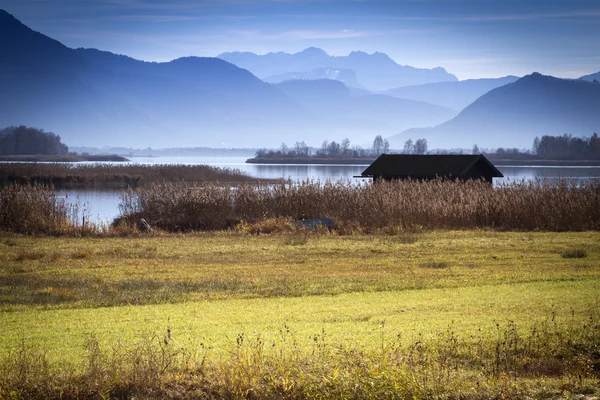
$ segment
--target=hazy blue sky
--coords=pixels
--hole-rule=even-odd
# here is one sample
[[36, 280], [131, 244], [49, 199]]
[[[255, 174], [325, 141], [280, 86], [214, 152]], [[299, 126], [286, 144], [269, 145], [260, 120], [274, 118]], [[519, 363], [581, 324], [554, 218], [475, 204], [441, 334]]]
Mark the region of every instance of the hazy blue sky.
[[577, 77], [600, 70], [600, 0], [323, 0], [169, 0], [0, 0], [0, 6], [32, 28], [59, 40], [70, 47], [93, 47], [145, 60], [166, 61], [183, 56], [214, 56], [227, 51], [250, 51], [262, 54], [274, 51], [296, 52], [310, 46], [321, 47], [331, 55], [345, 55], [353, 50], [385, 52], [398, 63], [422, 67], [442, 66], [461, 79], [509, 75], [524, 75], [534, 71], [562, 77]]

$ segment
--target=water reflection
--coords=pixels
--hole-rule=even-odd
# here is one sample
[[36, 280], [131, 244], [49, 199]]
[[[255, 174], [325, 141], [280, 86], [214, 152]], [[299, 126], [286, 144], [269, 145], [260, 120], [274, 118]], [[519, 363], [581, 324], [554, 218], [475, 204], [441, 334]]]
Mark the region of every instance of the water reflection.
[[78, 218], [85, 217], [96, 223], [103, 223], [110, 224], [119, 214], [119, 206], [121, 191], [111, 190], [94, 190], [77, 189], [73, 190], [57, 190], [56, 193], [57, 198], [63, 200], [68, 204], [73, 205], [78, 207]]

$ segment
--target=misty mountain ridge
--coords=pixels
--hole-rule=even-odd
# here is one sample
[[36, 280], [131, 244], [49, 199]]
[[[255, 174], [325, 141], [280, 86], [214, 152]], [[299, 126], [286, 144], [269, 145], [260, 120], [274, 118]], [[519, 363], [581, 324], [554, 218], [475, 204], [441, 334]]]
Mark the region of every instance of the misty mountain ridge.
[[220, 59], [191, 57], [183, 58], [166, 63], [154, 63], [135, 60], [129, 57], [91, 49], [70, 49], [58, 42], [28, 28], [3, 10], [0, 14], [0, 34], [9, 40], [0, 41], [0, 85], [3, 95], [0, 99], [0, 126], [29, 125], [57, 132], [66, 143], [76, 145], [147, 145], [160, 146], [173, 145], [173, 140], [182, 146], [201, 145], [220, 146], [224, 145], [244, 147], [257, 144], [253, 136], [260, 134], [268, 143], [280, 143], [282, 136], [289, 135], [288, 139], [309, 135], [312, 131], [305, 110], [269, 84], [263, 82], [247, 71]]
[[420, 85], [406, 86], [389, 90], [384, 93], [399, 98], [411, 99], [422, 101], [459, 111], [463, 109], [473, 102], [478, 98], [493, 89], [514, 82], [520, 78], [516, 76], [507, 76], [500, 78], [472, 79], [452, 82], [439, 82]]
[[[0, 36], [8, 39], [0, 41], [0, 126], [27, 125], [55, 132], [70, 146], [185, 147], [277, 147], [283, 142], [304, 141], [310, 145], [318, 145], [324, 138], [339, 140], [348, 137], [354, 143], [366, 143], [376, 134], [388, 136], [401, 132], [390, 144], [401, 148], [406, 138], [431, 137], [430, 147], [469, 147], [476, 142], [479, 146], [530, 147], [534, 136], [569, 133], [588, 135], [598, 128], [598, 85], [582, 80], [565, 80], [534, 74], [495, 89], [479, 98], [460, 113], [425, 102], [373, 94], [366, 90], [345, 86], [340, 80], [305, 80], [268, 84], [248, 71], [219, 58], [186, 57], [163, 63], [139, 61], [129, 57], [93, 49], [72, 49], [27, 27], [5, 11], [0, 10]], [[354, 60], [353, 68], [331, 67], [340, 71], [356, 71], [359, 80], [360, 60], [368, 64], [378, 61], [396, 71], [403, 68], [381, 53], [371, 54], [356, 52], [340, 59]], [[303, 60], [338, 59], [315, 47], [304, 52]], [[288, 53], [271, 53], [284, 58], [297, 59]], [[415, 126], [436, 126], [432, 128], [405, 131]], [[433, 71], [405, 67], [414, 72]]]
[[355, 71], [350, 69], [328, 68], [319, 68], [304, 72], [291, 72], [267, 77], [263, 79], [265, 82], [272, 83], [278, 83], [290, 80], [314, 80], [327, 79], [340, 81], [347, 86], [359, 88], [360, 85], [357, 80]]
[[422, 137], [428, 139], [430, 147], [443, 148], [469, 147], [475, 144], [485, 147], [507, 147], [530, 148], [535, 136], [571, 134], [578, 136], [589, 136], [594, 132], [600, 132], [600, 84], [579, 80], [562, 79], [534, 73], [514, 82], [494, 89], [479, 98], [452, 119], [432, 128], [411, 129], [389, 138], [391, 147], [399, 147], [409, 138]]
[[453, 75], [448, 73], [444, 68], [422, 69], [398, 64], [386, 54], [378, 52], [370, 54], [360, 51], [351, 52], [348, 56], [330, 56], [323, 50], [312, 46], [300, 52], [292, 54], [281, 52], [259, 55], [249, 52], [231, 52], [221, 53], [218, 57], [250, 71], [261, 79], [268, 79], [274, 76], [297, 73], [306, 73], [318, 69], [343, 69], [355, 71], [358, 86], [371, 90], [381, 91], [396, 87], [444, 81], [454, 81], [459, 80]]
[[600, 82], [600, 72], [596, 72], [588, 75], [583, 76], [578, 79], [583, 80], [584, 80], [592, 82], [595, 80]]
[[[354, 101], [351, 97], [371, 95], [357, 88], [351, 91], [339, 81], [329, 81], [340, 85], [316, 90], [318, 97], [329, 98], [331, 103], [318, 107], [292, 98], [282, 88], [262, 81], [248, 71], [219, 58], [186, 57], [163, 63], [138, 61], [130, 57], [93, 49], [71, 49], [52, 39], [31, 30], [5, 11], [0, 16], [0, 33], [11, 40], [0, 41], [0, 85], [3, 95], [0, 99], [0, 126], [27, 125], [57, 132], [68, 145], [106, 146], [186, 146], [239, 147], [278, 146], [282, 141], [293, 142], [303, 140], [310, 144], [318, 144], [326, 137], [337, 139], [347, 137], [356, 143], [368, 140], [375, 134], [389, 135], [411, 126], [429, 126], [451, 117], [453, 112], [423, 103], [403, 101], [386, 96]], [[341, 69], [324, 73], [353, 73]], [[323, 54], [316, 50], [312, 56], [319, 57]]]
[[313, 116], [318, 118], [324, 126], [333, 126], [346, 127], [338, 131], [340, 136], [355, 129], [362, 129], [367, 132], [377, 132], [383, 135], [389, 135], [401, 130], [417, 126], [426, 126], [443, 122], [456, 115], [453, 110], [423, 102], [413, 100], [401, 99], [386, 95], [363, 93], [359, 95], [355, 94], [356, 89], [350, 89], [341, 82], [333, 80], [324, 79], [320, 80], [290, 80], [273, 85], [293, 100], [311, 112]]

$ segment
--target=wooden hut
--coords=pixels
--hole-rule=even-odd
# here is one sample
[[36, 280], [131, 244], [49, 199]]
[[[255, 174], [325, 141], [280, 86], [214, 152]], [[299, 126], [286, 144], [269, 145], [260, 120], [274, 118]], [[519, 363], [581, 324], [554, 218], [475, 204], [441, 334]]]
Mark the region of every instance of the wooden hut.
[[390, 155], [384, 154], [377, 158], [360, 176], [364, 178], [373, 178], [374, 181], [381, 180], [411, 179], [420, 181], [436, 179], [465, 181], [470, 179], [477, 180], [483, 179], [491, 184], [494, 177], [503, 177], [502, 173], [483, 155], [414, 155], [396, 154]]

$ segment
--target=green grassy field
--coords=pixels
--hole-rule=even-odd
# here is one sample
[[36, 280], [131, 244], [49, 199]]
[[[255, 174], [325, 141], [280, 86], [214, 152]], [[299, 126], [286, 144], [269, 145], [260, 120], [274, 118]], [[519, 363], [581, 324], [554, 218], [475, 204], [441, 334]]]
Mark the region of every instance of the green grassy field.
[[0, 397], [97, 396], [252, 398], [461, 398], [539, 398], [578, 395], [599, 396], [600, 358], [600, 232], [561, 233], [472, 231], [405, 232], [397, 235], [347, 236], [296, 233], [253, 236], [235, 233], [165, 235], [113, 238], [34, 237], [0, 236]]

